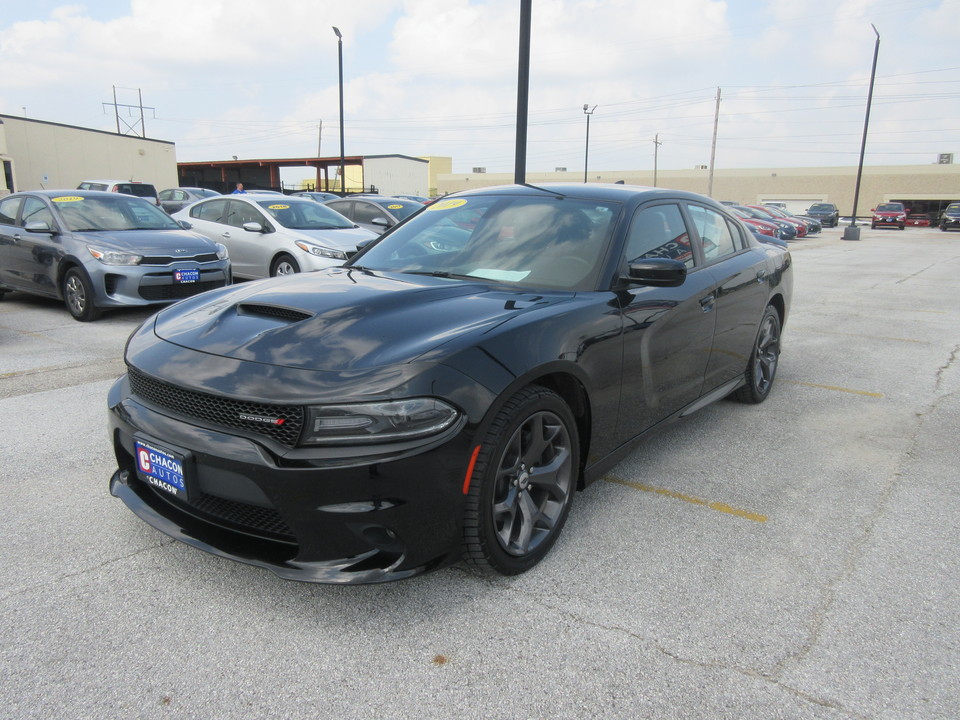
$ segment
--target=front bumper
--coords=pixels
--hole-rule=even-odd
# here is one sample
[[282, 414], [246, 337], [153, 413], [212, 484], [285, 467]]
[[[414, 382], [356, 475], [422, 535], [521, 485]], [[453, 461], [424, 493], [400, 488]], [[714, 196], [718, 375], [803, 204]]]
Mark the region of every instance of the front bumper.
[[[229, 261], [201, 264], [185, 262], [164, 267], [156, 266], [120, 266], [86, 265], [93, 284], [96, 306], [103, 307], [141, 306], [170, 303], [231, 284], [232, 280]], [[175, 273], [185, 270], [197, 270], [200, 276], [193, 282], [175, 282]]]
[[[145, 405], [130, 395], [126, 375], [110, 389], [108, 424], [119, 468], [110, 479], [110, 491], [147, 524], [184, 543], [222, 557], [265, 568], [286, 579], [324, 583], [373, 583], [401, 579], [454, 563], [459, 559], [464, 498], [461, 490], [469, 459], [469, 434], [463, 422], [425, 447], [383, 456], [325, 459], [320, 452], [313, 459], [300, 453], [295, 460], [285, 459], [264, 442], [193, 424]], [[189, 491], [187, 498], [178, 498], [145, 482], [137, 472], [134, 444], [136, 439], [154, 442], [182, 454]]]

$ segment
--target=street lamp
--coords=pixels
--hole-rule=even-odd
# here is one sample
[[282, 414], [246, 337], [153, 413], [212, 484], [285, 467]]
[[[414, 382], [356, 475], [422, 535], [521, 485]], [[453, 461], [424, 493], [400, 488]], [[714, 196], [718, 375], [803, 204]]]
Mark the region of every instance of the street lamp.
[[871, 25], [876, 37], [872, 68], [867, 101], [864, 125], [855, 190], [853, 209], [850, 226], [844, 229], [842, 240], [860, 240], [860, 232], [856, 224], [856, 217], [862, 173], [870, 114], [880, 42], [880, 35], [875, 26]]
[[587, 183], [588, 153], [589, 153], [589, 138], [590, 118], [597, 106], [595, 104], [591, 109], [588, 104], [583, 104], [583, 111], [586, 116], [587, 121], [586, 126], [585, 155], [584, 178], [584, 183]]
[[343, 87], [343, 65], [342, 42], [342, 35], [339, 29], [333, 25], [333, 30], [338, 40], [338, 57], [339, 79], [339, 110], [340, 132], [340, 167], [341, 193], [346, 194], [345, 179], [345, 163], [344, 140], [344, 110]]

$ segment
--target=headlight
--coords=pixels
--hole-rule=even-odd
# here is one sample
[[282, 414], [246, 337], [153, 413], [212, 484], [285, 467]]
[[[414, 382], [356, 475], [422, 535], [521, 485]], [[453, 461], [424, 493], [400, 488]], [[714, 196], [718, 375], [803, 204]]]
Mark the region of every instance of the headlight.
[[92, 256], [102, 263], [108, 265], [134, 266], [139, 264], [142, 259], [141, 255], [100, 248], [93, 246], [88, 246], [88, 250]]
[[221, 243], [216, 243], [217, 256], [219, 260], [226, 260], [229, 256], [227, 248]]
[[295, 244], [301, 249], [310, 254], [317, 256], [346, 261], [347, 257], [345, 252], [311, 244], [301, 241], [295, 241]]
[[437, 434], [453, 425], [459, 416], [455, 408], [440, 400], [432, 398], [412, 398], [403, 400], [374, 403], [318, 406], [307, 408], [306, 425], [302, 444], [314, 445], [394, 442], [419, 438]]

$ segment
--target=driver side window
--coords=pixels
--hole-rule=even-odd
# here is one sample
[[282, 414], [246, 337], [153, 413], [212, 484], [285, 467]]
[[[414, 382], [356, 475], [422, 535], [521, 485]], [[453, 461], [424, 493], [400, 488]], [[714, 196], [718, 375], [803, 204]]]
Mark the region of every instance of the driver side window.
[[627, 261], [656, 258], [676, 259], [681, 261], [691, 270], [694, 266], [694, 259], [687, 230], [678, 205], [665, 204], [643, 208], [636, 214], [632, 222], [627, 242], [626, 256]]

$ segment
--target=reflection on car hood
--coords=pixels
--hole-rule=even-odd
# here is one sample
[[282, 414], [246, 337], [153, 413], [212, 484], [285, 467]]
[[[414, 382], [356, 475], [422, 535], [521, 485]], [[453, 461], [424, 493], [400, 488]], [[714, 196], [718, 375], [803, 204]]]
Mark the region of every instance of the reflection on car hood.
[[239, 285], [186, 301], [158, 315], [155, 333], [164, 340], [209, 354], [262, 363], [315, 370], [351, 371], [413, 361], [423, 354], [467, 334], [482, 333], [520, 313], [564, 301], [573, 295], [504, 290], [479, 283], [406, 275], [384, 275], [346, 268], [331, 269]]
[[179, 249], [195, 252], [187, 254], [210, 253], [215, 247], [211, 241], [191, 231], [170, 229], [172, 230], [139, 230], [84, 232], [73, 232], [74, 237], [95, 246], [137, 253], [141, 255], [169, 255], [173, 251]]
[[346, 250], [355, 250], [358, 243], [377, 237], [376, 233], [360, 228], [352, 228], [314, 230], [285, 228], [286, 232], [300, 236], [305, 240], [314, 242], [333, 249]]

